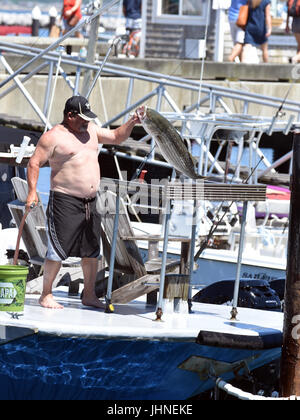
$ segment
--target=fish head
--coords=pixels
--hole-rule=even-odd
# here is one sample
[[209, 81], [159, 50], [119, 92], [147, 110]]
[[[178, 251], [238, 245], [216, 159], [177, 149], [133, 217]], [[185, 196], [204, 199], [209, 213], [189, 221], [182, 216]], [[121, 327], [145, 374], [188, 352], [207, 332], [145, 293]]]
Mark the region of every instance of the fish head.
[[153, 135], [156, 131], [156, 125], [151, 112], [153, 110], [145, 105], [140, 107], [136, 110], [136, 114], [138, 115], [140, 122], [145, 130], [148, 134]]
[[139, 118], [141, 123], [143, 123], [146, 118], [147, 112], [147, 106], [144, 105], [142, 106], [138, 108], [137, 107], [136, 114], [137, 114]]
[[146, 122], [156, 122], [160, 115], [158, 112], [150, 108], [145, 105], [143, 105], [136, 110], [136, 112], [141, 122], [141, 123]]

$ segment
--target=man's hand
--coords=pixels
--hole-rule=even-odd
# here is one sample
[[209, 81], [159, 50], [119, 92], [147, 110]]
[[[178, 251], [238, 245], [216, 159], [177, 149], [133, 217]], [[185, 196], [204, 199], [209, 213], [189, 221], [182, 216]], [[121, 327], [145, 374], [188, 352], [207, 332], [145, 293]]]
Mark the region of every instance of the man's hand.
[[142, 106], [138, 108], [137, 109], [134, 114], [133, 113], [132, 119], [135, 124], [137, 124], [141, 123], [138, 113], [138, 111], [144, 109], [144, 107]]
[[36, 192], [32, 192], [34, 193], [29, 193], [27, 197], [27, 200], [25, 205], [25, 209], [28, 211], [29, 211], [37, 205], [39, 200]]

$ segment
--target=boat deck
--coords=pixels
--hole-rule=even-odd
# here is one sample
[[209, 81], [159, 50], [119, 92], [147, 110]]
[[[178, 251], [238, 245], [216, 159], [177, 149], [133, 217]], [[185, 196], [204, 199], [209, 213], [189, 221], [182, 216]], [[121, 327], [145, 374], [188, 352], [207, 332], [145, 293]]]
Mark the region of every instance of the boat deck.
[[155, 340], [168, 341], [195, 341], [201, 331], [254, 338], [282, 334], [283, 320], [283, 314], [279, 312], [262, 311], [245, 308], [238, 308], [238, 319], [234, 323], [230, 319], [231, 306], [205, 304], [193, 302], [193, 314], [172, 312], [166, 308], [161, 322], [156, 322], [155, 307], [150, 305], [146, 305], [142, 299], [134, 301], [128, 304], [115, 304], [115, 313], [105, 313], [103, 304], [103, 310], [95, 309], [82, 305], [79, 295], [70, 297], [65, 286], [60, 286], [54, 290], [53, 294], [58, 302], [64, 305], [64, 310], [55, 310], [42, 308], [38, 303], [39, 295], [26, 295], [24, 315], [15, 320], [10, 313], [0, 311], [0, 323], [6, 326], [24, 328], [34, 330], [40, 333], [68, 337], [85, 337], [97, 339]]

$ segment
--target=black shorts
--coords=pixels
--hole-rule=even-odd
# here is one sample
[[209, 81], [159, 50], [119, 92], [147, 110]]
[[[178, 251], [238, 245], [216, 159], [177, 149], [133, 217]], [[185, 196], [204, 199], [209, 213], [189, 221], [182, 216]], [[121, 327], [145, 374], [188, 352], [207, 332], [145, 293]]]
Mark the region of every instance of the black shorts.
[[50, 191], [50, 195], [47, 210], [48, 233], [51, 244], [58, 257], [63, 261], [69, 257], [94, 258], [99, 257], [100, 253], [101, 218], [96, 209], [96, 198], [88, 199], [80, 198], [59, 192], [54, 191]]

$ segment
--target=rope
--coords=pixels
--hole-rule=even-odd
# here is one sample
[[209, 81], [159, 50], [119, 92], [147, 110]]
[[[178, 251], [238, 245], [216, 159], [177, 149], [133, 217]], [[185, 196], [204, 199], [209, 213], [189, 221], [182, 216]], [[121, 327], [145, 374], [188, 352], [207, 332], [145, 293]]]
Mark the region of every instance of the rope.
[[24, 226], [26, 219], [30, 211], [34, 208], [35, 204], [34, 202], [29, 209], [28, 207], [27, 209], [26, 209], [21, 221], [19, 228], [15, 251], [13, 261], [13, 265], [17, 265], [19, 250], [20, 242]]

